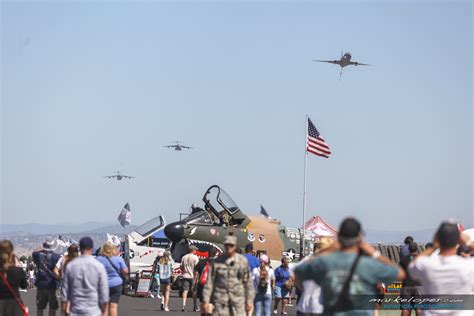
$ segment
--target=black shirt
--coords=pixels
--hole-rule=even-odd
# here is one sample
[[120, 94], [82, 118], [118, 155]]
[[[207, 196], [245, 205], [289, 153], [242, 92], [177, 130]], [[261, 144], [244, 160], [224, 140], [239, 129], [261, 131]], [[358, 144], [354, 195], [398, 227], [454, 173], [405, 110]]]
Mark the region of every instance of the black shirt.
[[[26, 289], [28, 285], [26, 274], [23, 269], [16, 267], [9, 267], [6, 272], [6, 275], [7, 280], [10, 286], [16, 293], [18, 297], [20, 297], [19, 292], [19, 288]], [[0, 277], [0, 299], [12, 299], [13, 297], [10, 291], [6, 285], [5, 285], [2, 277]], [[1, 271], [0, 273], [5, 273], [5, 272]]]
[[405, 280], [402, 283], [403, 286], [419, 286], [421, 285], [419, 281], [411, 277], [408, 270], [408, 267], [410, 263], [413, 259], [413, 257], [412, 255], [408, 255], [403, 257], [402, 258], [400, 261], [400, 265], [405, 271], [407, 276]]
[[201, 259], [195, 267], [195, 270], [198, 274], [197, 286], [198, 288], [202, 288], [203, 287], [200, 283], [203, 271], [204, 273], [206, 266], [207, 262], [208, 263], [210, 264], [212, 261], [212, 259], [207, 258], [205, 259]]

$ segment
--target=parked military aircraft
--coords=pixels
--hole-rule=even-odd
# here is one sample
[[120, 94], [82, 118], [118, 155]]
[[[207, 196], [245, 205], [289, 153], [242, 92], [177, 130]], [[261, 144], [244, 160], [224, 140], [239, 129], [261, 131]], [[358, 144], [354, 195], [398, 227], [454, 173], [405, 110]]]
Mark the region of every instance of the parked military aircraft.
[[151, 270], [154, 261], [157, 255], [162, 255], [166, 249], [170, 248], [171, 242], [164, 235], [163, 230], [166, 224], [165, 220], [162, 216], [158, 216], [137, 227], [132, 233], [125, 235], [124, 250], [124, 259], [130, 270], [130, 275], [134, 275], [138, 271], [147, 270]]
[[123, 179], [131, 179], [135, 177], [133, 176], [128, 176], [120, 173], [122, 172], [119, 171], [118, 170], [116, 175], [106, 176], [104, 176], [105, 178], [112, 179], [114, 178], [119, 181]]
[[178, 141], [175, 141], [176, 144], [172, 145], [163, 146], [163, 147], [170, 148], [174, 148], [175, 151], [182, 151], [184, 149], [194, 149], [193, 147], [189, 147], [189, 146], [182, 145], [182, 142]]
[[[280, 260], [282, 256], [287, 256], [294, 260], [299, 260], [301, 249], [301, 239], [302, 231], [297, 228], [291, 228], [281, 225], [280, 221], [260, 216], [246, 216], [226, 192], [217, 185], [213, 185], [206, 192], [203, 198], [204, 208], [194, 206], [191, 214], [179, 221], [170, 224], [165, 227], [165, 235], [173, 241], [172, 252], [175, 259], [179, 260], [190, 244], [195, 245], [198, 249], [197, 254], [201, 257], [207, 257], [210, 247], [215, 248], [219, 253], [223, 253], [223, 242], [225, 235], [234, 234], [238, 240], [238, 247], [244, 248], [246, 244], [252, 243], [257, 253], [262, 252], [267, 253], [273, 261]], [[314, 243], [314, 239], [309, 232], [305, 232], [305, 254], [311, 253]]]
[[363, 63], [352, 61], [351, 60], [352, 56], [349, 52], [343, 53], [341, 50], [341, 58], [338, 60], [314, 60], [312, 61], [319, 62], [323, 62], [335, 64], [339, 65], [341, 67], [340, 76], [341, 77], [343, 72], [343, 68], [350, 65], [359, 66], [357, 65], [369, 66], [371, 65]]

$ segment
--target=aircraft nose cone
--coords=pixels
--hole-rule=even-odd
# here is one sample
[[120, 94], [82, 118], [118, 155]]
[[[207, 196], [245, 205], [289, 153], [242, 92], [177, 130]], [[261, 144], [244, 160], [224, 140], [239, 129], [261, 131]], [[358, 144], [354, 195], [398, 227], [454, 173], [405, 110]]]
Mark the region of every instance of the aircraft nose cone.
[[166, 237], [172, 241], [177, 242], [179, 242], [182, 238], [183, 240], [184, 231], [184, 227], [182, 222], [173, 222], [175, 223], [171, 223], [166, 226], [165, 226], [164, 230]]

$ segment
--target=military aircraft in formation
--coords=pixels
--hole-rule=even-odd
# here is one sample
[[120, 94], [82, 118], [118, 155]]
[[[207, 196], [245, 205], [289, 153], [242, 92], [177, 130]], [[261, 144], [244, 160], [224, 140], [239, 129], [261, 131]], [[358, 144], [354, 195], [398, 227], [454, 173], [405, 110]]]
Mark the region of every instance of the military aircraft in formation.
[[340, 66], [341, 67], [340, 74], [340, 79], [341, 77], [343, 72], [343, 68], [350, 65], [356, 66], [360, 65], [365, 66], [371, 66], [368, 64], [362, 63], [354, 61], [351, 61], [352, 56], [350, 52], [343, 53], [341, 50], [341, 58], [338, 60], [314, 60], [312, 61], [318, 62], [322, 62], [335, 64]]
[[123, 174], [119, 171], [118, 170], [116, 175], [104, 176], [104, 178], [112, 179], [116, 178], [115, 179], [119, 181], [123, 179], [131, 179], [135, 177], [133, 176], [128, 176]]
[[184, 149], [193, 149], [195, 148], [183, 145], [183, 143], [179, 141], [175, 141], [176, 144], [163, 146], [163, 147], [168, 148], [174, 148], [175, 151], [182, 151]]
[[[194, 245], [198, 248], [197, 253], [199, 257], [207, 257], [210, 247], [214, 248], [220, 253], [224, 252], [223, 241], [226, 235], [233, 234], [238, 238], [238, 247], [243, 248], [247, 244], [252, 242], [257, 253], [267, 253], [273, 261], [280, 260], [282, 256], [287, 256], [298, 262], [302, 251], [301, 244], [302, 229], [283, 226], [280, 221], [264, 216], [247, 216], [224, 190], [217, 185], [213, 185], [206, 192], [203, 198], [204, 208], [193, 205], [192, 213], [179, 221], [168, 224], [164, 229], [165, 235], [173, 242], [171, 250], [175, 260], [179, 260], [189, 245]], [[305, 232], [304, 253], [309, 255], [314, 245], [314, 238], [310, 232]]]

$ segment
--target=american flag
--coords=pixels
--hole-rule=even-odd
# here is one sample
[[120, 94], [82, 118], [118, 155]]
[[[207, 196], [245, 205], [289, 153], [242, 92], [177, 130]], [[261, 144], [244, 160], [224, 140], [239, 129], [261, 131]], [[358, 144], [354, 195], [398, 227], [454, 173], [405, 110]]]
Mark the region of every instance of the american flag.
[[307, 135], [306, 148], [307, 152], [317, 155], [322, 157], [329, 158], [331, 152], [329, 147], [321, 136], [319, 132], [314, 125], [308, 116], [308, 131]]
[[129, 225], [131, 222], [131, 212], [129, 204], [130, 203], [126, 203], [119, 215], [118, 218], [118, 220], [121, 226], [125, 227]]

